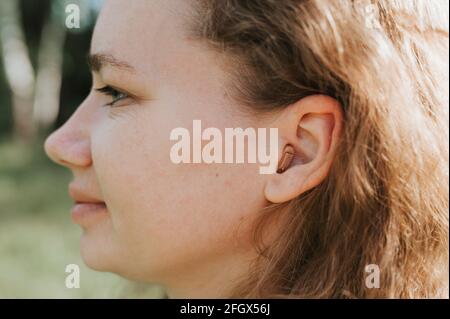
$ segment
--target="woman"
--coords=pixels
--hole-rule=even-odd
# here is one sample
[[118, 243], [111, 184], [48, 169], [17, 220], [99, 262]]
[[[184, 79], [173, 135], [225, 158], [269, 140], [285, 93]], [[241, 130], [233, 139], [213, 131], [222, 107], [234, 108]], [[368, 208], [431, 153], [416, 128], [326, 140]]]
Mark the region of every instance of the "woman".
[[[169, 297], [294, 297], [307, 298], [446, 297], [448, 277], [448, 73], [448, 18], [439, 1], [327, 1], [273, 0], [251, 1], [227, 0], [163, 0], [155, 1], [106, 1], [93, 35], [89, 60], [93, 78], [92, 90], [70, 119], [47, 139], [45, 147], [50, 158], [74, 172], [68, 191], [75, 202], [71, 218], [82, 227], [81, 255], [92, 269], [117, 273], [126, 278], [164, 285]], [[262, 175], [256, 162], [174, 162], [171, 154], [175, 143], [171, 132], [178, 128], [190, 128], [200, 119], [202, 126], [215, 128], [222, 132], [229, 128], [276, 129], [278, 172]], [[235, 151], [240, 152], [251, 144], [247, 142]], [[204, 137], [201, 147], [209, 142]]]

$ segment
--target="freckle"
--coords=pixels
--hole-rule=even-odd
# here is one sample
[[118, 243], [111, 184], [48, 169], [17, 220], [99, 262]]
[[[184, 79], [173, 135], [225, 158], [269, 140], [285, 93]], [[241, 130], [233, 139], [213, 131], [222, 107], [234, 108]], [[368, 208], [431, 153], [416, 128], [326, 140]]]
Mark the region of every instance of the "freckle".
[[214, 175], [217, 177], [220, 175], [217, 173]]

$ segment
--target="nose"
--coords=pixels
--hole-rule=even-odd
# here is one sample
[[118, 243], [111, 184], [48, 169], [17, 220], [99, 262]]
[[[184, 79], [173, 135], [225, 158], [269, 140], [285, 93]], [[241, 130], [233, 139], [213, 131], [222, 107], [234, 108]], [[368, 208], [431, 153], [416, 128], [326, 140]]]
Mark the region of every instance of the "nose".
[[88, 129], [84, 126], [82, 121], [76, 121], [76, 114], [74, 114], [64, 125], [55, 131], [49, 136], [47, 138], [44, 144], [45, 151], [49, 158], [58, 164], [71, 168], [81, 168], [90, 166], [92, 163], [90, 147], [90, 139]]

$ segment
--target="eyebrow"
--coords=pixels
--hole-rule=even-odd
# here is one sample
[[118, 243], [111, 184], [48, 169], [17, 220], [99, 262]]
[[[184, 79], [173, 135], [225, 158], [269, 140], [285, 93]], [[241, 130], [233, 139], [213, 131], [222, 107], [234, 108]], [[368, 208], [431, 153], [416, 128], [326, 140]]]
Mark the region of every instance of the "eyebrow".
[[87, 57], [87, 62], [90, 69], [94, 72], [99, 72], [103, 68], [108, 66], [110, 67], [117, 68], [128, 71], [133, 71], [135, 70], [131, 65], [124, 61], [119, 60], [110, 54], [96, 53], [90, 53]]

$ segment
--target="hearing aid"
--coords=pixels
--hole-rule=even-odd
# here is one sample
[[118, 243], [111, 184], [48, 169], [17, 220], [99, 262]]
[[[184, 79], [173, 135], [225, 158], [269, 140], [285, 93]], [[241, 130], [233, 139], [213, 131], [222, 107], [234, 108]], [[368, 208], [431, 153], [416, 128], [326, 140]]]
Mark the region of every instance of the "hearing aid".
[[282, 156], [278, 164], [278, 168], [276, 172], [279, 174], [283, 173], [290, 165], [294, 157], [295, 152], [293, 146], [289, 144], [288, 144], [284, 147]]

